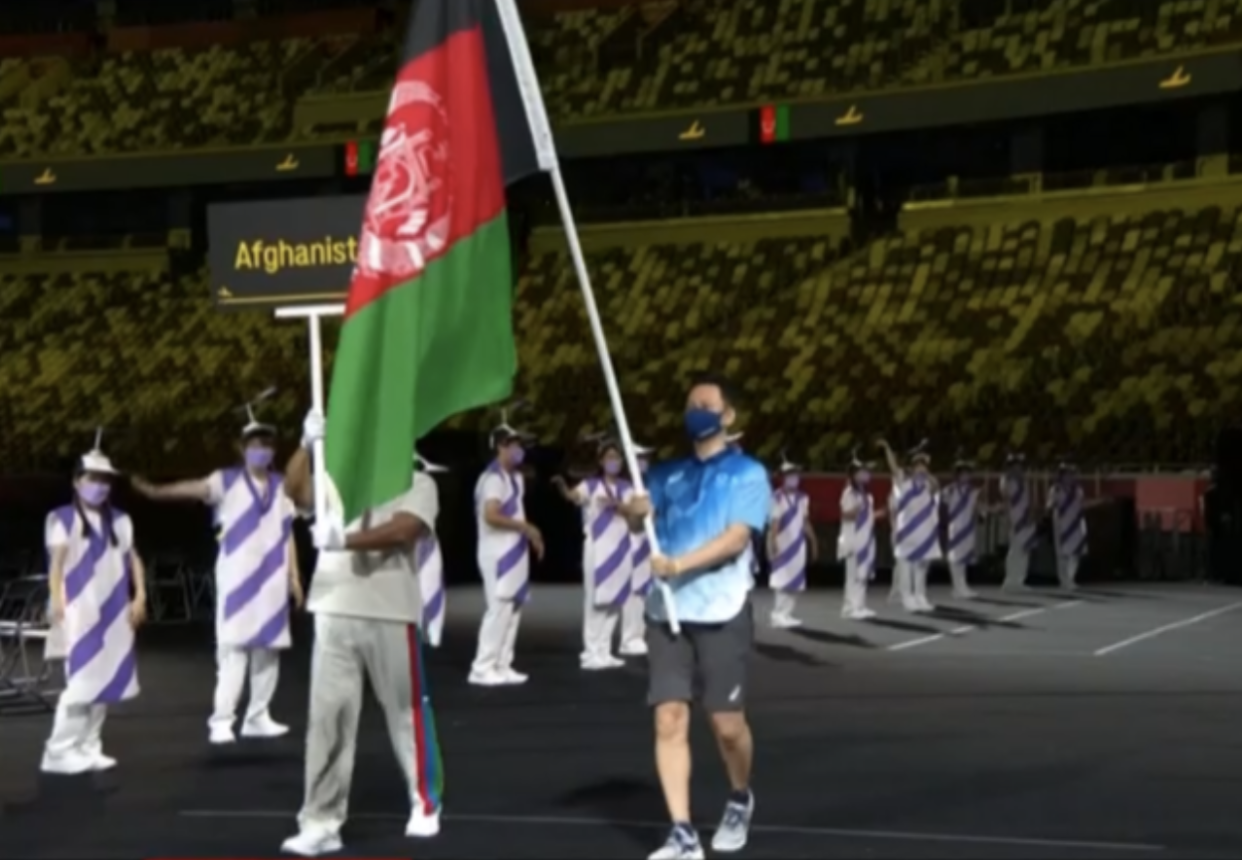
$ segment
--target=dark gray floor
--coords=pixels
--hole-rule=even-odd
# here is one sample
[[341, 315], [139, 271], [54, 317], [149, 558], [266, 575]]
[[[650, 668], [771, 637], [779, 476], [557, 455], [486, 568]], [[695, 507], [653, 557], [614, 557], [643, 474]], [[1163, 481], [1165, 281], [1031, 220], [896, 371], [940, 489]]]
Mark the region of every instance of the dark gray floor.
[[[916, 858], [1242, 857], [1242, 629], [1242, 593], [1205, 587], [1118, 587], [1071, 596], [1043, 593], [956, 603], [935, 618], [912, 618], [887, 609], [876, 624], [850, 624], [837, 619], [838, 596], [819, 592], [804, 599], [805, 632], [761, 632], [751, 714], [758, 745], [756, 828], [748, 856]], [[664, 817], [652, 770], [641, 663], [614, 673], [585, 675], [576, 668], [578, 592], [544, 587], [528, 614], [519, 647], [521, 666], [533, 676], [525, 689], [477, 690], [463, 683], [479, 607], [476, 593], [453, 593], [447, 646], [429, 658], [448, 777], [445, 831], [437, 841], [415, 845], [402, 838], [403, 792], [375, 711], [364, 723], [347, 842], [351, 856], [443, 858], [639, 858], [663, 838]], [[209, 647], [200, 632], [150, 631], [144, 636], [140, 667], [143, 695], [111, 716], [104, 737], [120, 768], [96, 778], [40, 780], [36, 765], [49, 716], [0, 716], [0, 858], [276, 856], [301, 798], [300, 735], [305, 720], [305, 649], [288, 657], [275, 715], [296, 726], [290, 739], [214, 751], [204, 741], [213, 670]], [[696, 736], [695, 810], [710, 827], [723, 800], [723, 776], [705, 730]]]

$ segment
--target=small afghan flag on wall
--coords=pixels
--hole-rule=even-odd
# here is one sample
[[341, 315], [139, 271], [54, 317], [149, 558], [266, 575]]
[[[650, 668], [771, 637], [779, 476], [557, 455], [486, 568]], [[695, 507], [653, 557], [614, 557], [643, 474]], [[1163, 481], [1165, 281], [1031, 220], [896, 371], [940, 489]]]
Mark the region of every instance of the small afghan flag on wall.
[[761, 107], [757, 110], [756, 123], [757, 140], [763, 144], [770, 144], [789, 140], [791, 135], [790, 116], [790, 110], [789, 105], [768, 104]]
[[351, 141], [345, 144], [343, 164], [346, 176], [370, 175], [374, 172], [376, 157], [376, 140], [362, 140], [360, 141]]

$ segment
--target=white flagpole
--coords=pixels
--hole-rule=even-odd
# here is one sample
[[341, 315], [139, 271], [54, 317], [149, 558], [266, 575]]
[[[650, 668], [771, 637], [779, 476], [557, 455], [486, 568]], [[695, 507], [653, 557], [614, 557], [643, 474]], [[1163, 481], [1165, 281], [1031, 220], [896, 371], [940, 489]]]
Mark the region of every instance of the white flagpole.
[[[274, 315], [279, 319], [304, 318], [308, 322], [311, 394], [312, 408], [320, 414], [325, 414], [321, 321], [325, 317], [343, 316], [344, 304], [277, 308]], [[322, 522], [326, 513], [326, 468], [324, 456], [324, 439], [318, 439], [313, 442], [312, 462], [313, 476], [314, 512], [316, 521]]]
[[[506, 38], [540, 167], [550, 174], [571, 257], [583, 297], [590, 326], [627, 466], [637, 494], [646, 494], [624, 406], [568, 196], [562, 176], [549, 121], [520, 17], [514, 0], [495, 0]], [[667, 582], [657, 577], [656, 581], [664, 601], [670, 627], [674, 633], [680, 632], [673, 593]], [[653, 553], [657, 555], [660, 551], [651, 516], [644, 521], [644, 529]]]

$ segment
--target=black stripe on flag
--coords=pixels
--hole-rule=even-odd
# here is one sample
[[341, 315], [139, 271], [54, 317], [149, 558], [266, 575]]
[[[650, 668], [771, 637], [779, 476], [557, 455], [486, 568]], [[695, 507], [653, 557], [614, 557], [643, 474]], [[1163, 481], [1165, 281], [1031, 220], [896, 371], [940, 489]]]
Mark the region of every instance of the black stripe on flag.
[[495, 0], [416, 0], [417, 5], [411, 17], [403, 54], [403, 65], [438, 48], [456, 33], [480, 26], [484, 41], [497, 138], [506, 186], [540, 171], [532, 135], [514, 69], [514, 64]]

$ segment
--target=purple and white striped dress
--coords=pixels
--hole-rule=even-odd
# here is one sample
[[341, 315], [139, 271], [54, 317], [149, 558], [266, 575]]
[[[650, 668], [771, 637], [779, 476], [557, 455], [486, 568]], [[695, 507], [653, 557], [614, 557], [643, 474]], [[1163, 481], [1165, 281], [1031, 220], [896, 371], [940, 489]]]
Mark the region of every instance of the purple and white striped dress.
[[210, 502], [214, 508], [219, 545], [216, 568], [216, 633], [218, 645], [240, 648], [286, 649], [291, 645], [289, 617], [289, 542], [296, 511], [283, 490], [280, 475], [269, 474], [266, 486], [258, 486], [245, 469], [235, 468], [215, 472], [208, 479]]
[[[838, 541], [838, 559], [848, 562], [853, 562], [856, 579], [866, 581], [874, 578], [876, 561], [875, 521], [874, 504], [871, 494], [847, 484], [843, 491], [840, 505], [842, 516]], [[858, 512], [857, 518], [848, 516]]]
[[632, 497], [632, 486], [622, 479], [611, 483], [600, 478], [588, 478], [576, 489], [584, 503], [584, 528], [583, 569], [593, 604], [598, 607], [621, 607], [630, 596], [632, 585], [632, 538], [628, 523], [616, 510], [616, 506]]
[[774, 533], [775, 555], [770, 559], [771, 569], [769, 584], [772, 589], [787, 592], [800, 592], [806, 589], [807, 545], [805, 530], [809, 511], [809, 499], [803, 492], [778, 489], [773, 495], [769, 520]]
[[947, 530], [946, 552], [949, 562], [969, 564], [974, 562], [976, 553], [976, 534], [978, 510], [979, 489], [972, 485], [958, 481], [945, 488], [943, 495], [948, 521]]
[[[67, 682], [60, 701], [75, 705], [109, 704], [133, 698], [139, 693], [136, 667], [135, 638], [128, 611], [131, 599], [131, 552], [133, 545], [133, 524], [127, 515], [113, 508], [105, 517], [91, 510], [84, 513], [91, 528], [89, 535], [83, 533], [83, 515], [69, 505], [50, 512], [45, 525], [45, 540], [49, 553], [63, 547], [67, 550], [64, 562], [65, 614], [60, 627], [64, 642]], [[110, 531], [115, 531], [117, 546], [111, 545]]]
[[512, 531], [493, 528], [486, 523], [484, 516], [484, 504], [490, 500], [500, 501], [502, 515], [516, 520], [525, 521], [523, 497], [524, 493], [524, 479], [520, 473], [509, 472], [501, 467], [498, 462], [493, 462], [479, 478], [475, 492], [475, 504], [479, 526], [477, 561], [487, 589], [496, 599], [513, 601], [520, 605], [528, 601], [530, 588], [529, 563], [529, 546], [525, 535]]
[[1001, 480], [1001, 490], [1005, 498], [1009, 522], [1009, 544], [1011, 549], [1026, 553], [1032, 552], [1036, 544], [1036, 525], [1032, 510], [1031, 492], [1025, 478], [1017, 475], [1006, 475]]
[[1087, 545], [1087, 528], [1084, 513], [1085, 494], [1079, 484], [1056, 484], [1050, 490], [1048, 504], [1053, 513], [1056, 549], [1058, 556], [1079, 557], [1086, 555]]
[[941, 558], [939, 527], [939, 500], [930, 481], [924, 478], [904, 477], [894, 482], [893, 494], [895, 502], [894, 545], [895, 554], [898, 559], [911, 562], [928, 562]]
[[422, 629], [424, 638], [433, 647], [438, 647], [441, 641], [446, 611], [446, 594], [444, 584], [442, 554], [435, 533], [429, 533], [418, 541], [415, 547], [415, 568], [418, 577], [422, 606]]

